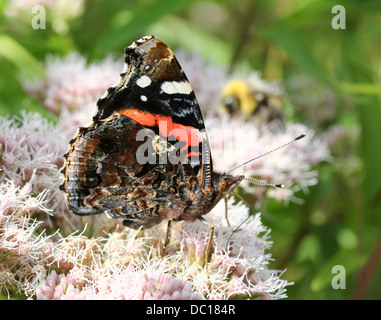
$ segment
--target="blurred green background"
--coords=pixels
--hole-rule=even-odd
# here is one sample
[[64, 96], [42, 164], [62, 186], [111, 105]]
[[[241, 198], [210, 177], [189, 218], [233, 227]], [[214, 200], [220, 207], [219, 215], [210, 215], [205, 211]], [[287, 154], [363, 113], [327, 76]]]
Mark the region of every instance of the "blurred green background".
[[[20, 80], [44, 75], [43, 63], [47, 54], [65, 55], [77, 50], [91, 61], [100, 60], [110, 53], [121, 54], [126, 46], [143, 35], [153, 34], [164, 41], [173, 49], [181, 48], [191, 51], [197, 50], [208, 62], [228, 66], [232, 71], [240, 69], [261, 71], [265, 80], [279, 79], [289, 96], [304, 94], [303, 107], [298, 109], [293, 103], [293, 99], [288, 100], [287, 108], [293, 109], [293, 120], [309, 125], [319, 134], [324, 134], [337, 125], [345, 130], [346, 137], [332, 144], [333, 161], [319, 166], [319, 182], [307, 195], [301, 192], [298, 196], [304, 199], [304, 205], [291, 203], [287, 206], [271, 201], [263, 211], [263, 223], [270, 228], [274, 244], [271, 252], [274, 259], [270, 268], [287, 270], [282, 277], [295, 283], [287, 291], [289, 299], [379, 299], [381, 295], [381, 228], [381, 111], [380, 107], [381, 85], [381, 1], [277, 0], [218, 0], [212, 1], [190, 0], [153, 0], [139, 1], [95, 0], [84, 2], [84, 10], [75, 17], [62, 17], [59, 13], [47, 14], [46, 30], [35, 30], [28, 19], [16, 19], [3, 14], [10, 1], [1, 1], [0, 34], [0, 115], [17, 114], [23, 109], [39, 111], [49, 118], [55, 119], [23, 90]], [[342, 4], [346, 10], [345, 29], [334, 30], [331, 23], [336, 15], [330, 11], [336, 4]], [[345, 267], [345, 289], [334, 289], [330, 283], [336, 274], [331, 271], [336, 264]], [[317, 92], [324, 103], [327, 94], [335, 99], [308, 111], [309, 101]], [[311, 83], [306, 92], [299, 92], [294, 80], [302, 74]], [[318, 118], [328, 107], [331, 112], [329, 118], [319, 122]]]

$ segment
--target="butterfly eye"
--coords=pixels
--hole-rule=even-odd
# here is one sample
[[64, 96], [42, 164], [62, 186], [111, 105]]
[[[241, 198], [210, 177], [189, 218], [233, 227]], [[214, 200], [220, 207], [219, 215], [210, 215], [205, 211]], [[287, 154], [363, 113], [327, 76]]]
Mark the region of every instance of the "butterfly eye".
[[229, 187], [227, 181], [225, 179], [221, 179], [220, 183], [219, 184], [219, 188], [222, 193], [226, 193], [228, 191]]
[[219, 183], [218, 187], [220, 192], [224, 195], [225, 195], [233, 191], [244, 178], [244, 176], [222, 176], [219, 181]]
[[147, 65], [144, 67], [145, 71], [149, 71], [151, 68], [151, 66], [149, 65]]

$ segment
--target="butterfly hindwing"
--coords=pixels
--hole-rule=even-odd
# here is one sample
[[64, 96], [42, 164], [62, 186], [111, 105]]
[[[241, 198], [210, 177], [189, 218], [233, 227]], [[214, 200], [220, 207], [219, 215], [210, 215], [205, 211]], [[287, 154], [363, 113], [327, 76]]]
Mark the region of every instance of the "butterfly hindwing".
[[[150, 227], [169, 217], [167, 212], [171, 212], [171, 217], [176, 219], [176, 211], [181, 212], [186, 202], [193, 200], [195, 192], [199, 187], [198, 180], [194, 178], [192, 167], [188, 164], [172, 164], [164, 159], [174, 149], [173, 145], [135, 121], [123, 115], [117, 115], [93, 124], [86, 128], [82, 128], [72, 143], [66, 158], [65, 172], [66, 177], [63, 188], [67, 194], [70, 209], [81, 215], [96, 214], [105, 212], [114, 218], [122, 219], [131, 227]], [[137, 132], [144, 133], [145, 141], [136, 141]], [[163, 159], [159, 159], [161, 153], [164, 154]]]

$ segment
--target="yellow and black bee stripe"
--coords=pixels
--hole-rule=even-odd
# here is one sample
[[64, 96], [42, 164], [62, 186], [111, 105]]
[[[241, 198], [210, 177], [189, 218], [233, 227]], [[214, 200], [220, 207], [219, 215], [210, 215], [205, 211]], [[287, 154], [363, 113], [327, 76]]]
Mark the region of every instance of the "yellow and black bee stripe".
[[252, 120], [260, 124], [268, 123], [274, 120], [279, 120], [284, 123], [284, 117], [285, 117], [280, 94], [271, 93], [256, 85], [255, 83], [248, 80], [240, 80], [236, 79], [229, 82], [222, 91], [221, 95], [222, 101], [222, 111], [229, 114], [233, 117], [242, 117], [247, 120]]

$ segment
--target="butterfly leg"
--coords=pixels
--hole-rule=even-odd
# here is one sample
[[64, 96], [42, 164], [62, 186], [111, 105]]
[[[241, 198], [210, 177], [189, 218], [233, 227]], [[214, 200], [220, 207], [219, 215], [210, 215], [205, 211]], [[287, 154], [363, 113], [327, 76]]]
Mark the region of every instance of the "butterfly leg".
[[168, 221], [166, 235], [163, 248], [162, 251], [161, 258], [163, 258], [165, 254], [166, 249], [169, 243], [171, 232], [171, 227], [172, 219], [169, 219]]
[[205, 252], [205, 265], [210, 262], [212, 253], [212, 245], [214, 234], [214, 225], [212, 224], [210, 224], [210, 232], [208, 241], [207, 246]]
[[227, 197], [224, 198], [225, 206], [225, 217], [227, 224], [229, 227], [231, 226], [228, 218], [228, 201]]
[[199, 220], [205, 223], [209, 224], [210, 230], [210, 232], [208, 241], [204, 254], [204, 265], [206, 265], [210, 262], [212, 253], [212, 244], [214, 235], [214, 231], [215, 227], [214, 225], [208, 222], [202, 217], [200, 217]]

